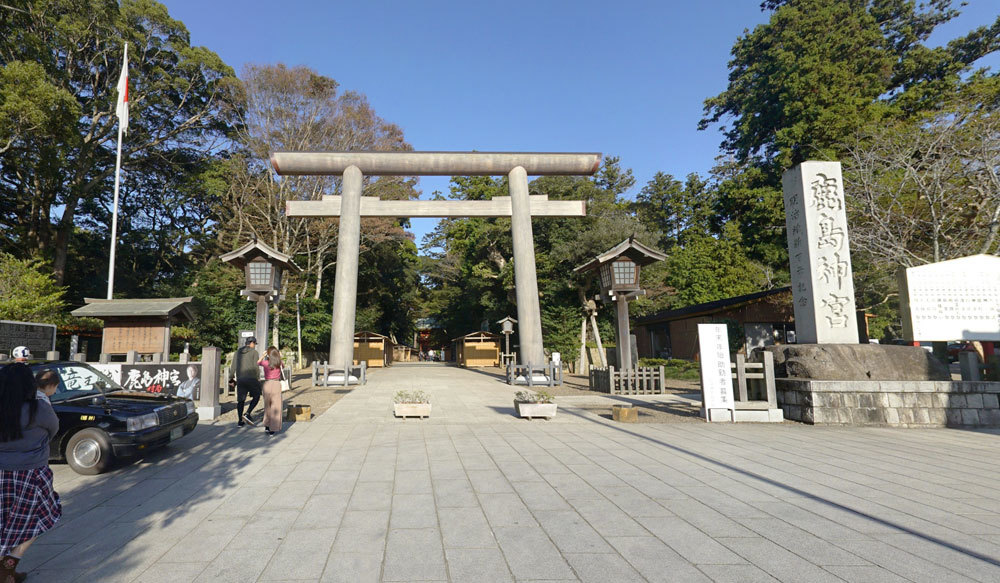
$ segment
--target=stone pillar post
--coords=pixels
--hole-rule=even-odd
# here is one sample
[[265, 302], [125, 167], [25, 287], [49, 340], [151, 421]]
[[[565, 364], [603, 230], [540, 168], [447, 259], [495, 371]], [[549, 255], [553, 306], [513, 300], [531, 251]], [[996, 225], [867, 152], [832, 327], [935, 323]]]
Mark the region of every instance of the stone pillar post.
[[197, 410], [200, 419], [216, 419], [221, 413], [219, 401], [219, 382], [222, 350], [216, 347], [204, 347], [202, 353], [200, 392], [196, 402]]
[[356, 303], [358, 270], [360, 246], [360, 212], [363, 175], [357, 166], [349, 166], [343, 173], [341, 207], [333, 307], [329, 364], [332, 369], [348, 371], [353, 363], [353, 344], [356, 313]]
[[858, 343], [858, 331], [845, 202], [840, 163], [807, 161], [785, 172], [782, 176], [794, 309], [797, 343]]
[[512, 213], [511, 220], [519, 333], [521, 364], [541, 367], [546, 364], [543, 348], [539, 302], [527, 175], [524, 167], [518, 166], [509, 171], [509, 185]]
[[632, 365], [630, 338], [630, 327], [627, 297], [623, 294], [617, 295], [617, 320], [618, 340], [619, 368], [622, 370], [632, 370]]
[[263, 294], [258, 294], [256, 302], [255, 336], [257, 340], [257, 349], [260, 354], [268, 347], [267, 338], [269, 320], [267, 296]]

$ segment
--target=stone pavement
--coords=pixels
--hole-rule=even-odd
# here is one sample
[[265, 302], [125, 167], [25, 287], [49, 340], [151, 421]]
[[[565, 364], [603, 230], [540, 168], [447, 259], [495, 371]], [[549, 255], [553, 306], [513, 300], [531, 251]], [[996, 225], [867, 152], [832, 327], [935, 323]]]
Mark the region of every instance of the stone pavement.
[[[986, 431], [814, 427], [790, 423], [771, 425], [710, 425], [699, 423], [620, 425], [575, 407], [573, 401], [616, 402], [606, 396], [559, 398], [560, 410], [554, 421], [525, 421], [512, 418], [512, 390], [493, 375], [429, 363], [373, 371], [368, 385], [356, 389], [314, 421], [288, 424], [280, 435], [268, 439], [261, 430], [202, 424], [194, 433], [141, 461], [98, 477], [77, 476], [65, 465], [53, 466], [65, 516], [57, 528], [41, 537], [22, 562], [34, 581], [244, 582], [249, 581], [583, 581], [758, 582], [1000, 582], [1000, 434]], [[400, 388], [429, 391], [434, 408], [430, 420], [396, 420], [391, 417], [391, 394]]]

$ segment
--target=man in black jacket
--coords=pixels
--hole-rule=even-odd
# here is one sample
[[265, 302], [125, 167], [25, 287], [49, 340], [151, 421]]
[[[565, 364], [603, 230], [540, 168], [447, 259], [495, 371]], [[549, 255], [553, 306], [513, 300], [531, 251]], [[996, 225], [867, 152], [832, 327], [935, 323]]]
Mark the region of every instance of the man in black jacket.
[[[262, 387], [258, 377], [259, 371], [259, 355], [255, 349], [257, 340], [253, 337], [246, 339], [245, 346], [239, 348], [234, 359], [233, 367], [237, 381], [237, 398], [238, 426], [255, 425], [251, 418], [252, 411], [260, 399]], [[244, 414], [244, 406], [248, 393], [251, 398], [248, 408]]]

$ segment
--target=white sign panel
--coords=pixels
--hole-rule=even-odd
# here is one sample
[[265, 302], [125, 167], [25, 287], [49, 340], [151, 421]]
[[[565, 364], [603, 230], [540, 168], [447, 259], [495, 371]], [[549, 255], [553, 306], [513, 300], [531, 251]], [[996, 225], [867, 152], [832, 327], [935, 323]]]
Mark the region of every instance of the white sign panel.
[[729, 341], [727, 328], [726, 324], [698, 324], [703, 406], [707, 417], [709, 409], [734, 409], [734, 401]]
[[782, 179], [796, 330], [799, 343], [858, 343], [858, 331], [844, 193], [840, 162], [810, 162], [801, 164], [785, 172]]
[[916, 341], [934, 341], [967, 340], [1000, 341], [1000, 257], [988, 255], [977, 255], [905, 269], [902, 273], [900, 284], [901, 307], [904, 337]]

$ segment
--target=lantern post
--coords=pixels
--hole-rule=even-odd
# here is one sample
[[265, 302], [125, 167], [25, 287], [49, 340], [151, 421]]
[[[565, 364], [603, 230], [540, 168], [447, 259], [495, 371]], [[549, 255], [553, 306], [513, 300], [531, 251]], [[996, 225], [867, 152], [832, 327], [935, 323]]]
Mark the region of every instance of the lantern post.
[[578, 267], [573, 271], [580, 272], [592, 271], [597, 274], [601, 291], [600, 298], [602, 302], [617, 304], [617, 321], [619, 366], [622, 370], [633, 369], [636, 363], [632, 362], [628, 308], [628, 301], [641, 295], [645, 295], [645, 291], [639, 288], [640, 270], [642, 266], [666, 259], [666, 255], [635, 240], [633, 236], [584, 265]]

